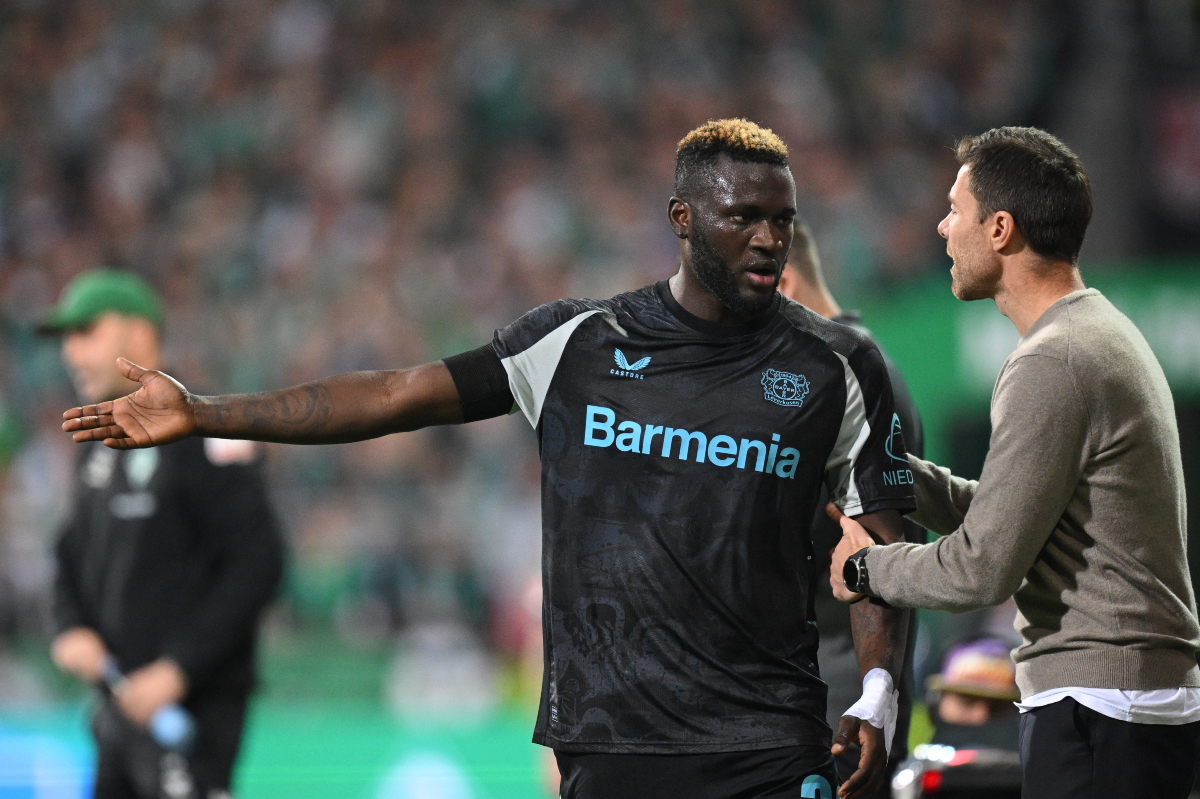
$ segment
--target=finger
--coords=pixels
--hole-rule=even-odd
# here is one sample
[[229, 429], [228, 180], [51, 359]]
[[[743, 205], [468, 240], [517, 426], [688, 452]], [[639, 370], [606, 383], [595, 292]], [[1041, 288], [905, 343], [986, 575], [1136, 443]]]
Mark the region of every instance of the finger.
[[853, 604], [865, 598], [865, 594], [854, 593], [849, 591], [845, 586], [844, 582], [840, 576], [836, 576], [831, 570], [830, 579], [830, 586], [835, 598], [840, 602], [848, 604]]
[[851, 553], [866, 546], [870, 546], [877, 543], [867, 530], [856, 520], [843, 515], [839, 523], [841, 527], [843, 535], [843, 541], [848, 541], [852, 546]]
[[862, 723], [858, 731], [858, 739], [861, 749], [859, 765], [860, 769], [870, 769], [879, 754], [879, 735], [877, 729], [868, 723]]
[[835, 597], [840, 603], [851, 605], [855, 604], [866, 598], [866, 594], [850, 592], [843, 583], [835, 583], [831, 581], [831, 587]]
[[853, 540], [861, 538], [865, 536], [869, 538], [869, 535], [861, 524], [855, 520], [842, 514], [838, 522], [843, 532], [843, 535]]
[[880, 746], [879, 731], [871, 725], [864, 723], [860, 725], [858, 738], [861, 748], [860, 758], [858, 768], [846, 784], [847, 791], [842, 795], [848, 799], [864, 799], [875, 796], [881, 786], [886, 762], [886, 753]]
[[63, 417], [65, 420], [98, 415], [111, 414], [113, 410], [114, 404], [111, 400], [97, 404], [76, 407], [64, 412]]
[[850, 743], [856, 741], [858, 736], [858, 731], [861, 720], [853, 716], [842, 716], [839, 721], [837, 732], [834, 737], [831, 749], [832, 753], [836, 755], [842, 753]]
[[127, 438], [125, 431], [119, 426], [114, 424], [96, 428], [77, 430], [72, 433], [73, 440], [77, 443], [83, 443], [91, 441], [107, 441]]
[[143, 382], [145, 377], [152, 375], [152, 372], [137, 365], [123, 357], [117, 358], [117, 366], [124, 376], [131, 380], [139, 382]]
[[103, 440], [103, 445], [111, 449], [124, 450], [139, 448], [139, 446], [133, 438], [125, 436], [120, 438], [107, 438]]
[[114, 424], [114, 417], [110, 414], [94, 416], [86, 416], [75, 419], [71, 419], [63, 423], [62, 428], [65, 432], [73, 432], [79, 430], [85, 430], [108, 426]]
[[860, 760], [860, 766], [841, 786], [838, 791], [838, 795], [844, 799], [865, 799], [870, 796], [870, 793], [864, 789], [868, 787], [872, 776], [867, 770], [863, 768]]
[[846, 517], [841, 510], [834, 503], [830, 502], [825, 507], [825, 511], [831, 519], [840, 525], [842, 519]]

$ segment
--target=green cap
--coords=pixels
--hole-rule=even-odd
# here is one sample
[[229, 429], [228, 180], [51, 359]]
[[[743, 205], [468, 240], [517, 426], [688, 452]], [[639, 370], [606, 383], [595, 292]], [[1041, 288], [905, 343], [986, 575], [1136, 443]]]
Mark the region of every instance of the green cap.
[[46, 320], [38, 326], [37, 332], [46, 335], [57, 334], [67, 330], [84, 328], [90, 325], [103, 313], [112, 312], [145, 318], [158, 327], [162, 326], [165, 314], [161, 298], [146, 281], [132, 273], [109, 269], [100, 269], [81, 273], [64, 289], [57, 305]]

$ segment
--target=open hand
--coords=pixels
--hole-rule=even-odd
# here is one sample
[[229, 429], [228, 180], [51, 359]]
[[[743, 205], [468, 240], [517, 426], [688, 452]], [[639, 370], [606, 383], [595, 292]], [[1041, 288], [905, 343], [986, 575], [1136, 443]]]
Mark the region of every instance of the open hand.
[[840, 601], [850, 603], [860, 600], [864, 595], [851, 592], [847, 589], [843, 580], [843, 568], [847, 559], [858, 551], [876, 543], [864, 527], [856, 521], [845, 516], [835, 504], [829, 502], [825, 509], [827, 514], [842, 527], [843, 536], [831, 555], [830, 584], [835, 597]]
[[839, 788], [838, 795], [844, 799], [866, 799], [878, 795], [886, 778], [887, 752], [883, 731], [854, 716], [842, 716], [833, 742], [832, 753], [837, 756], [847, 749], [850, 744], [857, 743], [861, 749], [858, 768]]
[[129, 379], [142, 384], [138, 391], [116, 400], [74, 408], [64, 412], [62, 430], [72, 433], [74, 442], [101, 441], [112, 449], [128, 449], [155, 446], [173, 442], [189, 435], [195, 428], [192, 396], [179, 382], [162, 372], [144, 369], [123, 358], [117, 358], [117, 368]]

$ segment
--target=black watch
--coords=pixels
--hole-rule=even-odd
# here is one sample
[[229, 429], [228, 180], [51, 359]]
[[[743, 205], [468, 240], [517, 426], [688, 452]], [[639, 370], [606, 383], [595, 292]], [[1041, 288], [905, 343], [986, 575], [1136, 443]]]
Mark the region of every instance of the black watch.
[[866, 561], [866, 557], [869, 547], [864, 547], [852, 555], [845, 561], [843, 569], [843, 581], [846, 588], [853, 593], [868, 595], [870, 588], [869, 579]]

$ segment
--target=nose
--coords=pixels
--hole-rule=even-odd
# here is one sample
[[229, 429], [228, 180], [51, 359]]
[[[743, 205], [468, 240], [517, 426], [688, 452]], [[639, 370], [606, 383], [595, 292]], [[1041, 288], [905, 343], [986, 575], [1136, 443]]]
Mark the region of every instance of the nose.
[[938, 233], [944, 238], [948, 240], [949, 213], [938, 225], [937, 228]]
[[760, 224], [756, 225], [750, 243], [751, 248], [771, 255], [771, 257], [778, 259], [786, 244], [784, 231], [779, 230], [768, 220], [763, 220]]

